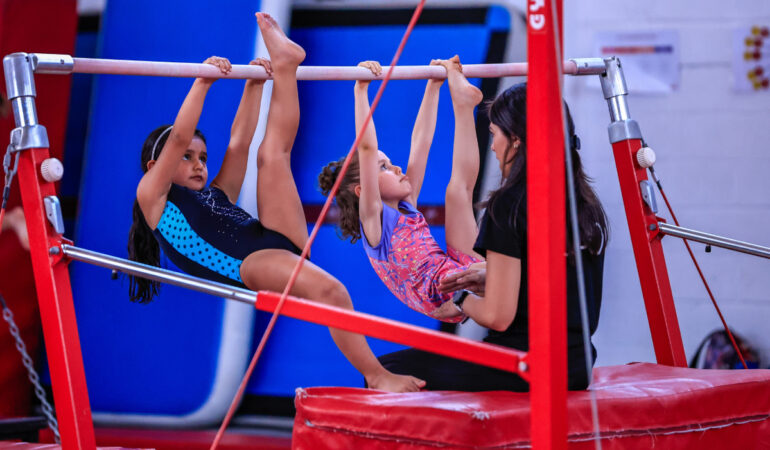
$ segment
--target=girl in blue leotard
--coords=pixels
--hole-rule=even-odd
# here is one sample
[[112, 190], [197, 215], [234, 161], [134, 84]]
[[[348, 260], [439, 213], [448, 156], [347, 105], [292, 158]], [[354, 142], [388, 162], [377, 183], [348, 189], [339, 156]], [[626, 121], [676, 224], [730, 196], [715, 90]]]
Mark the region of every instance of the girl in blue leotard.
[[[265, 136], [259, 148], [257, 164], [259, 171], [257, 197], [259, 221], [235, 205], [245, 174], [248, 150], [257, 124], [263, 81], [248, 80], [233, 123], [230, 142], [220, 171], [207, 188], [206, 142], [196, 127], [207, 92], [214, 80], [201, 78], [195, 80], [172, 126], [163, 126], [153, 131], [146, 141], [142, 153], [142, 168], [145, 173], [138, 186], [133, 225], [129, 237], [129, 256], [136, 261], [158, 265], [160, 247], [178, 267], [194, 275], [255, 290], [282, 291], [298, 261], [300, 250], [308, 239], [306, 220], [290, 168], [290, 154], [297, 131], [299, 118], [296, 71], [305, 56], [304, 50], [286, 37], [273, 18], [263, 13], [257, 13], [257, 22], [272, 62], [257, 60], [273, 76], [274, 82]], [[401, 392], [418, 390], [425, 383], [411, 376], [396, 375], [384, 369], [371, 352], [363, 336], [330, 328], [334, 341], [349, 360], [364, 376], [371, 388]], [[345, 287], [332, 276], [310, 262], [306, 261], [290, 294], [352, 310], [352, 302]], [[157, 291], [157, 283], [132, 277], [130, 291], [132, 301], [149, 302]], [[212, 57], [204, 61], [227, 73], [231, 67], [226, 58]]]

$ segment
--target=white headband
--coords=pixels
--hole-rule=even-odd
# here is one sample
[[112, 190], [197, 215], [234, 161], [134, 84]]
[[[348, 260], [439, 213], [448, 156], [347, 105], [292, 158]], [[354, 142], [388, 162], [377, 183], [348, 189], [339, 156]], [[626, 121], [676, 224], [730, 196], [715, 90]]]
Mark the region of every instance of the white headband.
[[169, 126], [159, 135], [154, 144], [153, 147], [151, 155], [151, 160], [155, 160], [155, 157], [158, 144], [165, 134], [166, 134], [172, 129], [173, 125]]

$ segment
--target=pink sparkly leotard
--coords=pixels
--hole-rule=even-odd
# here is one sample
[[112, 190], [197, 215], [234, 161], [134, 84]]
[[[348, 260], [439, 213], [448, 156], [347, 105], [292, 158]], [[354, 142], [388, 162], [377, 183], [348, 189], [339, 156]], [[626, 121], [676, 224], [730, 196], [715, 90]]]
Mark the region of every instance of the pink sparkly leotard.
[[[375, 271], [393, 294], [410, 308], [430, 316], [436, 308], [451, 298], [451, 293], [443, 294], [438, 290], [439, 281], [446, 276], [464, 270], [471, 264], [480, 260], [449, 247], [447, 252], [443, 251], [431, 234], [427, 223], [422, 214], [406, 201], [400, 201], [399, 207], [404, 213], [383, 204], [381, 240], [377, 246], [372, 247], [364, 236], [362, 241], [369, 259]], [[450, 322], [459, 322], [464, 316], [444, 320]], [[362, 226], [361, 235], [365, 236]]]

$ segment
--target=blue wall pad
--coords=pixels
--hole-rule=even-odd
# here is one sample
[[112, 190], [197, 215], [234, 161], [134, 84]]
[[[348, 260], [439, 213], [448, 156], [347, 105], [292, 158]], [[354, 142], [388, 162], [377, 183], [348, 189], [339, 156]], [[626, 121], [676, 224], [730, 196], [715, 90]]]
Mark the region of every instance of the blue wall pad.
[[[235, 387], [246, 366], [254, 316], [248, 305], [236, 315], [237, 304], [186, 290], [163, 285], [160, 296], [147, 306], [129, 303], [127, 279], [111, 280], [109, 270], [82, 264], [72, 264], [72, 281], [92, 410], [96, 421], [179, 426], [216, 422], [221, 419], [232, 398]], [[82, 247], [124, 257], [136, 186], [140, 177], [140, 149], [147, 134], [157, 126], [172, 122], [193, 80], [187, 79], [111, 76], [95, 77], [75, 241]], [[234, 62], [245, 63], [253, 58], [257, 28], [253, 13], [258, 9], [259, 1], [233, 0], [224, 7], [208, 2], [133, 0], [108, 2], [102, 20], [98, 57], [105, 58], [198, 62], [213, 54], [229, 57]], [[231, 122], [240, 99], [243, 81], [216, 82], [210, 91], [199, 126], [208, 138], [210, 173], [217, 173], [227, 144]]]

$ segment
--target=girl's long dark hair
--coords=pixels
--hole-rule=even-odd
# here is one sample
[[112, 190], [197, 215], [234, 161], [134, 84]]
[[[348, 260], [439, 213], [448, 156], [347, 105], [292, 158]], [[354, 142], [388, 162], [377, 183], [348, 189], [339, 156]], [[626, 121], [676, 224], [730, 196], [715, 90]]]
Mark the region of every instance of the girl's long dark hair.
[[[504, 153], [505, 164], [511, 164], [510, 170], [499, 189], [491, 193], [486, 205], [491, 218], [497, 223], [505, 219], [494, 215], [494, 204], [502, 198], [501, 194], [509, 189], [526, 183], [527, 136], [526, 109], [526, 82], [510, 87], [491, 102], [488, 111], [490, 122], [498, 126], [510, 143]], [[575, 132], [575, 126], [568, 106], [565, 101], [567, 128], [567, 137], [571, 151], [577, 199], [579, 234], [580, 241], [590, 253], [596, 255], [602, 253], [608, 239], [608, 222], [603, 208], [596, 194], [590, 184], [591, 180], [583, 171], [582, 162], [579, 154], [580, 142]], [[568, 254], [572, 257], [571, 233], [567, 233]], [[513, 152], [513, 143], [516, 137], [520, 141], [517, 151]], [[507, 218], [512, 225], [517, 219], [515, 214]], [[518, 211], [520, 205], [511, 205], [511, 211]], [[516, 202], [525, 201], [523, 197]]]
[[[339, 189], [335, 198], [336, 203], [339, 209], [339, 226], [342, 238], [346, 240], [350, 239], [352, 244], [361, 238], [359, 216], [359, 199], [353, 190], [356, 185], [360, 184], [360, 175], [358, 154], [354, 153]], [[331, 162], [324, 167], [318, 178], [320, 188], [324, 196], [328, 196], [337, 178], [346, 157], [344, 157], [336, 161]]]
[[[129, 232], [127, 247], [129, 260], [154, 266], [160, 266], [160, 250], [159, 245], [147, 223], [136, 199], [133, 206], [133, 222]], [[157, 158], [171, 133], [167, 131], [171, 125], [164, 125], [152, 131], [143, 144], [141, 155], [141, 168], [143, 173], [147, 172], [147, 164], [152, 158], [153, 148], [155, 148], [155, 158]], [[140, 277], [129, 275], [129, 297], [131, 301], [148, 304], [159, 291], [160, 283]], [[195, 130], [195, 135], [205, 143], [205, 138], [199, 130]]]

